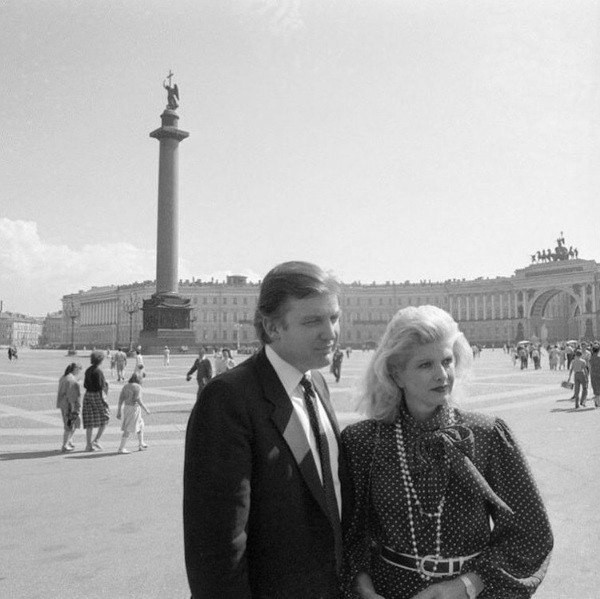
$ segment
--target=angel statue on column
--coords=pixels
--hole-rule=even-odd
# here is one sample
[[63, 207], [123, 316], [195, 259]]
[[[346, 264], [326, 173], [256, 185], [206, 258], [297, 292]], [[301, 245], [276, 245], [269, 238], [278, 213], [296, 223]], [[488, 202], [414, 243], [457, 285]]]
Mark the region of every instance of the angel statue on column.
[[[167, 109], [174, 110], [178, 108], [179, 104], [179, 92], [177, 84], [172, 85], [172, 80], [173, 74], [170, 70], [167, 77], [163, 82], [163, 86], [167, 91], [168, 96]], [[168, 78], [168, 86], [166, 82]]]

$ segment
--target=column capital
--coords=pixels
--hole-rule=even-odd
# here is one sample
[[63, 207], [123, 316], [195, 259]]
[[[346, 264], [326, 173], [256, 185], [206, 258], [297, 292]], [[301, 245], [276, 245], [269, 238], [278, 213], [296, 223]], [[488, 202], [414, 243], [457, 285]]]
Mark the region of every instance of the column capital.
[[189, 136], [189, 132], [178, 129], [178, 125], [179, 117], [175, 111], [167, 108], [161, 115], [161, 120], [162, 126], [158, 129], [152, 131], [149, 135], [154, 138], [159, 139], [169, 138], [181, 141]]

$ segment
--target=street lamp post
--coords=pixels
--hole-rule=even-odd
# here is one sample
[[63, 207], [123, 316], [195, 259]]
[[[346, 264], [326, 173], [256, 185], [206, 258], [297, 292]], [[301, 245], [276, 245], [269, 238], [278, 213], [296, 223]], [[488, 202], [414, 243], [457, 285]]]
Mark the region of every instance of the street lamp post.
[[81, 313], [79, 307], [75, 305], [72, 299], [69, 304], [65, 308], [65, 313], [67, 317], [71, 320], [71, 346], [68, 351], [68, 355], [75, 355], [76, 353], [74, 342], [74, 329], [75, 321], [79, 318]]
[[131, 353], [133, 349], [132, 334], [133, 314], [140, 310], [141, 306], [141, 303], [136, 294], [131, 293], [129, 297], [122, 302], [123, 308], [129, 315], [129, 352]]
[[235, 323], [234, 327], [236, 330], [237, 352], [239, 355], [240, 347], [240, 340], [241, 330], [243, 326], [243, 324], [239, 322]]

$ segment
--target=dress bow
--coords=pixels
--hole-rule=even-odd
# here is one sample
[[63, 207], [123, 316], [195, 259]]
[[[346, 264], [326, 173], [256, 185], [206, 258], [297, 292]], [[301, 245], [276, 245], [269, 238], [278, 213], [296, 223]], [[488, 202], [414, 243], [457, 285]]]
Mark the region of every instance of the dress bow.
[[474, 436], [472, 430], [464, 425], [450, 425], [427, 433], [421, 437], [416, 447], [416, 457], [421, 463], [429, 461], [428, 456], [435, 458], [445, 456], [448, 460], [450, 466], [459, 479], [463, 483], [473, 492], [483, 497], [503, 512], [513, 515], [513, 510], [497, 495], [473, 463], [472, 459], [474, 448]]

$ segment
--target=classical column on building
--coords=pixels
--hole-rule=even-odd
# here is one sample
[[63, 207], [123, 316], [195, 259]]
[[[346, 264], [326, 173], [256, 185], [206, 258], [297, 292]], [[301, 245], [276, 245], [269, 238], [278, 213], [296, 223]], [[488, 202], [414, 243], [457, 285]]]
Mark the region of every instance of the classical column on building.
[[487, 297], [484, 293], [482, 296], [482, 314], [483, 320], [487, 320]]
[[176, 110], [179, 105], [179, 91], [177, 85], [172, 84], [172, 72], [162, 84], [167, 91], [167, 105], [161, 116], [161, 127], [150, 133], [150, 137], [158, 140], [160, 144], [159, 157], [157, 238], [156, 291], [150, 299], [143, 302], [143, 327], [139, 341], [145, 353], [160, 353], [166, 344], [174, 350], [195, 344], [195, 335], [190, 326], [190, 312], [192, 308], [190, 300], [179, 295], [178, 256], [178, 207], [179, 202], [178, 189], [179, 166], [178, 159], [179, 143], [188, 137], [189, 133], [178, 128], [179, 117]]

